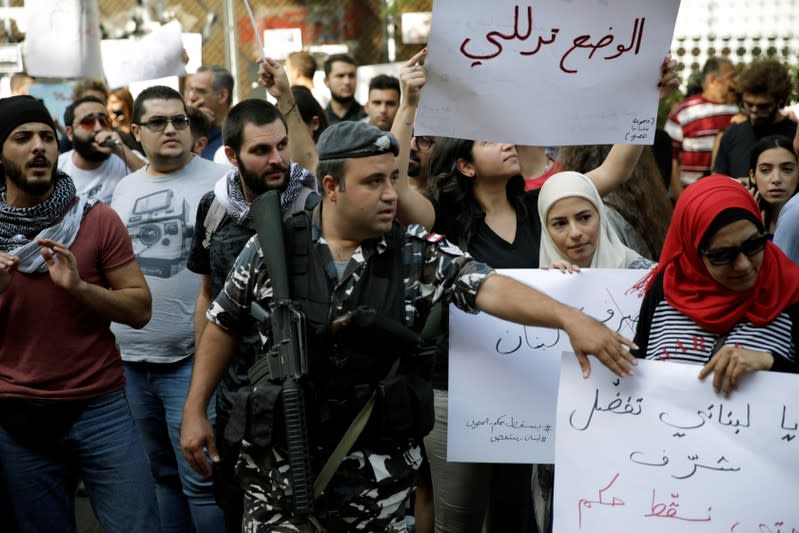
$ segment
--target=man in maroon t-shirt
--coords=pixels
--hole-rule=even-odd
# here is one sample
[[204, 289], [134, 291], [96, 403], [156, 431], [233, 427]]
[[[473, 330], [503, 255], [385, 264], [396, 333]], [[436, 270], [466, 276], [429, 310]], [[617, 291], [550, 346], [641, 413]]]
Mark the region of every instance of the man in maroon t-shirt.
[[[70, 176], [56, 170], [59, 145], [49, 111], [30, 95], [0, 99], [0, 319], [0, 488], [2, 505], [10, 504], [19, 531], [45, 531], [66, 528], [75, 523], [73, 495], [78, 481], [83, 479], [99, 521], [105, 531], [133, 531], [147, 533], [160, 530], [154, 487], [147, 458], [124, 395], [123, 365], [109, 326], [112, 320], [143, 328], [151, 314], [151, 295], [135, 259], [128, 233], [118, 216], [108, 207], [83, 195], [77, 196]], [[4, 527], [8, 527], [8, 513], [3, 513]]]

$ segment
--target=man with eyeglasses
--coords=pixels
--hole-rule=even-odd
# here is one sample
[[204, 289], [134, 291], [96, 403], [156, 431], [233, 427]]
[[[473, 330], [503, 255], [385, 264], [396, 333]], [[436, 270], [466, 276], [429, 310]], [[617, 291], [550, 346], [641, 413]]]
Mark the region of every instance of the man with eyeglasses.
[[123, 177], [144, 165], [142, 158], [125, 145], [117, 132], [112, 130], [106, 107], [101, 100], [93, 96], [85, 96], [76, 100], [65, 110], [64, 117], [66, 128], [66, 134], [74, 149], [60, 154], [58, 161], [58, 167], [72, 178], [78, 193], [85, 193], [98, 199], [106, 204], [110, 203], [114, 188]]
[[196, 73], [187, 77], [184, 92], [184, 100], [187, 105], [198, 108], [207, 115], [211, 123], [208, 133], [208, 142], [202, 154], [204, 158], [218, 162], [226, 162], [222, 147], [222, 126], [231, 107], [234, 84], [234, 80], [230, 72], [221, 66], [213, 65], [201, 65]]
[[736, 68], [729, 59], [712, 57], [707, 60], [702, 70], [702, 92], [687, 98], [675, 104], [670, 113], [664, 129], [671, 139], [672, 151], [672, 167], [670, 187], [673, 197], [677, 198], [684, 188], [711, 171], [712, 151], [717, 134], [724, 131], [730, 124], [732, 117], [736, 115], [738, 108], [735, 104], [737, 96], [735, 91], [737, 74]]
[[745, 178], [749, 173], [749, 156], [752, 146], [763, 137], [777, 134], [793, 139], [797, 132], [797, 124], [779, 111], [787, 102], [792, 89], [792, 79], [786, 67], [777, 60], [768, 59], [753, 62], [741, 75], [738, 84], [741, 112], [746, 116], [747, 120], [729, 127], [721, 138], [714, 164], [714, 172], [723, 174], [736, 178]]
[[[125, 363], [126, 391], [133, 415], [144, 439], [157, 489], [161, 521], [165, 531], [192, 531], [192, 526], [197, 533], [223, 531], [223, 515], [214, 498], [211, 481], [195, 474], [180, 452], [179, 437], [184, 400], [187, 394], [194, 362], [194, 305], [200, 286], [200, 277], [185, 268], [193, 233], [203, 230], [194, 226], [194, 216], [202, 197], [225, 173], [227, 168], [192, 154], [193, 141], [186, 106], [179, 92], [164, 86], [153, 86], [142, 91], [134, 102], [131, 131], [142, 146], [149, 161], [148, 165], [124, 178], [117, 186], [111, 204], [126, 225], [137, 257], [153, 294], [153, 318], [146, 328], [138, 330], [120, 326], [113, 329]], [[212, 407], [207, 415], [214, 420]]]

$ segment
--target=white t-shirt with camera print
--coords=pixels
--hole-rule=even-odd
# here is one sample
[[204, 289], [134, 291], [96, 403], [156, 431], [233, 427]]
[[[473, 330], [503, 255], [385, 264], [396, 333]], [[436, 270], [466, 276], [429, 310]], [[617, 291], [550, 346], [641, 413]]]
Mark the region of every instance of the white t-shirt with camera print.
[[200, 285], [200, 276], [188, 270], [186, 266], [194, 230], [203, 231], [195, 227], [197, 209], [201, 199], [227, 171], [226, 167], [196, 156], [185, 167], [167, 176], [151, 176], [147, 174], [148, 165], [121, 180], [115, 189], [111, 205], [127, 227], [138, 263], [144, 274], [152, 295], [152, 317], [148, 325], [139, 330], [120, 324], [112, 324], [112, 330], [120, 347], [123, 360], [133, 362], [172, 363], [194, 354], [194, 308]]

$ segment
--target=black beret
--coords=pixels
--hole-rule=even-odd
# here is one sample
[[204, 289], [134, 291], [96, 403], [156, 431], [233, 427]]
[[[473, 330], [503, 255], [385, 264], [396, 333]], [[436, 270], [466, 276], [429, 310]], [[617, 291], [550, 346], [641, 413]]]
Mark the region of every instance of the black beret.
[[399, 145], [397, 140], [390, 132], [386, 132], [363, 121], [343, 121], [326, 128], [319, 138], [317, 145], [318, 156], [320, 161], [339, 159], [367, 157], [391, 152], [396, 156], [399, 151]]
[[0, 148], [15, 128], [23, 124], [35, 122], [45, 123], [55, 131], [55, 126], [51, 116], [47, 109], [40, 101], [33, 97], [28, 95], [19, 95], [0, 99]]

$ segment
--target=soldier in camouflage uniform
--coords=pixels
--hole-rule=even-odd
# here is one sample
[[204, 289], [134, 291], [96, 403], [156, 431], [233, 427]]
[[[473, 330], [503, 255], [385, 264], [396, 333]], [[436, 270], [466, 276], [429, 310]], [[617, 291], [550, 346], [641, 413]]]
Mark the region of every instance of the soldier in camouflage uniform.
[[[312, 269], [321, 269], [328, 281], [330, 322], [352, 310], [360, 302], [371, 299], [377, 307], [399, 309], [398, 318], [408, 329], [420, 331], [429, 308], [441, 298], [468, 312], [484, 311], [521, 324], [563, 328], [569, 334], [576, 352], [582, 357], [591, 353], [620, 376], [628, 373], [633, 358], [622, 346], [631, 342], [576, 310], [556, 302], [536, 290], [493, 272], [491, 268], [472, 259], [440, 236], [428, 233], [421, 226], [400, 227], [394, 220], [397, 205], [395, 157], [399, 147], [394, 136], [361, 122], [344, 122], [328, 128], [320, 138], [318, 147], [320, 163], [317, 169], [323, 193], [322, 204], [309, 214]], [[379, 426], [394, 413], [373, 413], [366, 429], [341, 464], [317, 504], [315, 519], [331, 532], [358, 531], [405, 531], [404, 502], [415, 482], [415, 472], [421, 460], [418, 434], [391, 439], [382, 438], [393, 429]], [[201, 417], [214, 385], [232, 359], [241, 325], [246, 322], [252, 301], [267, 309], [273, 291], [257, 238], [250, 239], [218, 297], [213, 301], [198, 352], [191, 390], [186, 402], [185, 417]], [[238, 469], [245, 495], [244, 532], [315, 531], [314, 521], [293, 515], [290, 471], [276, 422], [271, 446], [258, 444], [252, 426], [272, 417], [276, 413], [248, 411], [250, 425], [244, 439]], [[348, 354], [336, 348], [324, 353], [311, 353], [309, 381], [317, 392], [306, 411], [309, 420], [320, 418], [330, 407], [317, 391], [335, 388], [336, 380], [345, 379]], [[344, 431], [331, 435], [313, 429], [329, 427], [310, 423], [312, 464], [315, 468], [327, 459]], [[397, 293], [365, 294], [372, 280], [375, 264], [396, 261], [388, 277], [402, 289]], [[382, 376], [391, 362], [392, 339], [370, 340], [373, 376]], [[267, 322], [260, 333], [265, 345], [269, 346], [271, 330]], [[189, 460], [199, 465], [208, 460], [201, 451]], [[433, 410], [431, 405], [419, 405], [421, 416]], [[355, 410], [367, 402], [364, 396]]]

